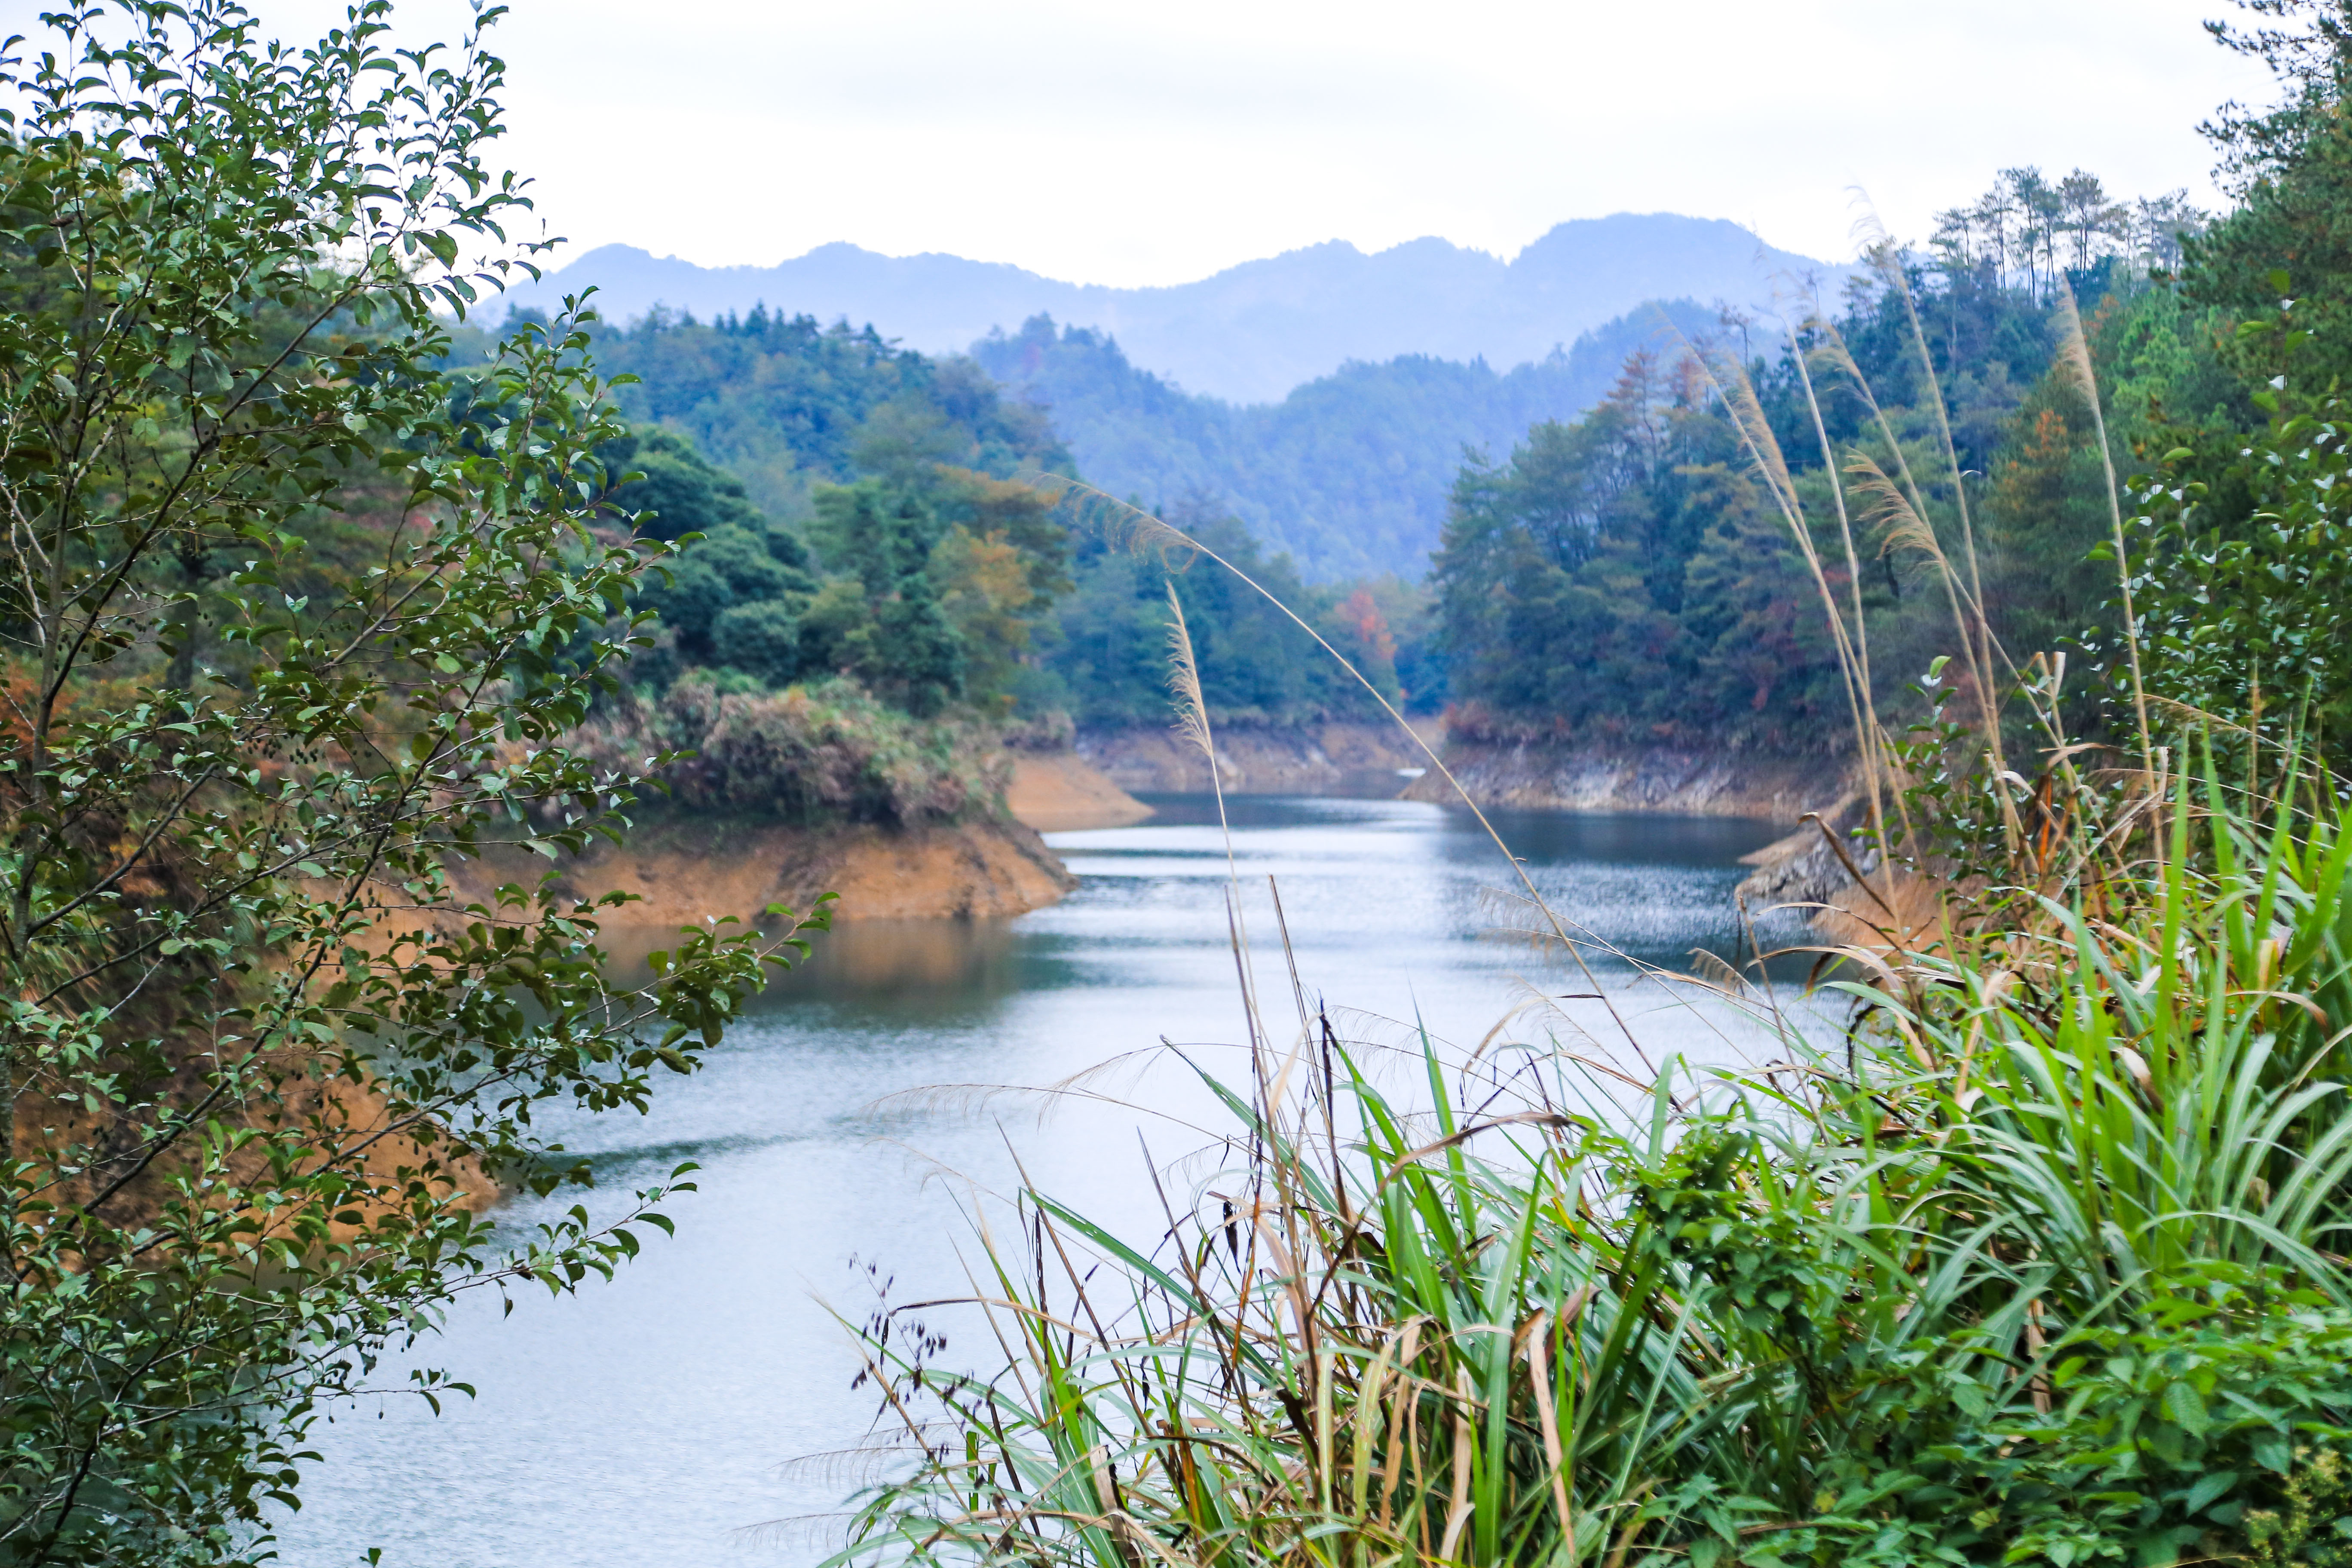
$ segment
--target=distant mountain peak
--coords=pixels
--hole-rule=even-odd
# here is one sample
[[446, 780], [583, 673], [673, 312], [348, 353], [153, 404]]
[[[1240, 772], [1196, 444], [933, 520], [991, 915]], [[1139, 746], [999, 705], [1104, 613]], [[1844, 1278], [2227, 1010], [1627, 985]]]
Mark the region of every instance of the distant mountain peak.
[[1133, 289], [1059, 282], [1006, 262], [980, 262], [937, 252], [891, 258], [845, 241], [828, 242], [780, 265], [709, 268], [622, 243], [593, 248], [541, 283], [511, 291], [514, 303], [546, 308], [593, 282], [607, 317], [630, 321], [659, 304], [704, 318], [763, 303], [770, 310], [852, 321], [926, 353], [961, 353], [995, 328], [1010, 331], [1036, 314], [1116, 334], [1129, 360], [1189, 389], [1243, 404], [1268, 403], [1340, 365], [1417, 354], [1507, 366], [1536, 361], [1650, 299], [1679, 298], [1759, 306], [1774, 294], [1776, 275], [1815, 273], [1831, 290], [1851, 268], [1775, 250], [1738, 223], [1666, 213], [1623, 213], [1557, 224], [1509, 260], [1425, 236], [1370, 254], [1339, 238], [1242, 263], [1191, 283]]

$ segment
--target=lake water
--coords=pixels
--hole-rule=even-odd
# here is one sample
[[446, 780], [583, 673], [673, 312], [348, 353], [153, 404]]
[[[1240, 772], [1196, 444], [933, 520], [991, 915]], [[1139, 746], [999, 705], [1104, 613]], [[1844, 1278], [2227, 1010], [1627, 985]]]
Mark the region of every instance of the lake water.
[[[961, 1289], [975, 1194], [1009, 1189], [1017, 1159], [1038, 1184], [1112, 1222], [1157, 1229], [1144, 1149], [1160, 1165], [1207, 1141], [1213, 1104], [1163, 1038], [1213, 1071], [1246, 1071], [1226, 1046], [1244, 1037], [1225, 910], [1227, 848], [1207, 798], [1158, 797], [1159, 816], [1136, 827], [1049, 836], [1083, 884], [1066, 902], [1013, 921], [861, 924], [820, 939], [815, 959], [773, 990], [695, 1078], [666, 1084], [651, 1115], [584, 1120], [563, 1137], [595, 1158], [604, 1205], [692, 1159], [701, 1191], [670, 1206], [678, 1228], [616, 1277], [563, 1298], [519, 1293], [509, 1317], [494, 1296], [466, 1300], [415, 1358], [477, 1386], [438, 1415], [399, 1395], [346, 1407], [315, 1431], [302, 1510], [281, 1529], [281, 1561], [294, 1568], [351, 1568], [373, 1546], [399, 1568], [699, 1568], [717, 1563], [808, 1563], [824, 1553], [815, 1527], [773, 1523], [836, 1510], [855, 1479], [799, 1458], [855, 1445], [875, 1414], [844, 1328], [873, 1308], [872, 1262], [903, 1300]], [[1229, 804], [1262, 1010], [1286, 1025], [1297, 1017], [1266, 879], [1277, 887], [1302, 991], [1344, 1015], [1351, 1037], [1408, 1044], [1416, 1018], [1438, 1037], [1473, 1046], [1531, 996], [1590, 990], [1583, 975], [1505, 932], [1524, 920], [1496, 890], [1517, 880], [1466, 813], [1390, 800], [1242, 796]], [[1727, 820], [1504, 813], [1496, 824], [1559, 910], [1635, 958], [1682, 968], [1691, 949], [1745, 951], [1730, 897], [1739, 856], [1774, 837], [1771, 827]], [[1620, 963], [1595, 968], [1647, 1051], [1718, 1059], [1738, 1049], [1738, 1021], [1682, 1004]], [[1519, 1015], [1506, 1033], [1628, 1053], [1600, 1005], [1575, 1000]], [[1055, 1107], [986, 1087], [1043, 1085], [1124, 1058]], [[498, 1216], [525, 1228], [536, 1216], [526, 1201]]]

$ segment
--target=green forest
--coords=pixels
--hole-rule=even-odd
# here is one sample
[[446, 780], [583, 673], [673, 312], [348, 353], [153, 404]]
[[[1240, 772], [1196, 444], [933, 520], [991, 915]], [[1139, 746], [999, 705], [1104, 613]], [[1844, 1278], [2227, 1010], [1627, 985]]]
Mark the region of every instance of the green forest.
[[[1023, 476], [1074, 470], [1045, 411], [995, 382], [971, 360], [936, 360], [892, 346], [875, 331], [756, 311], [708, 323], [656, 314], [627, 327], [594, 330], [600, 363], [636, 381], [614, 389], [633, 432], [599, 451], [615, 480], [603, 499], [611, 515], [648, 537], [701, 536], [642, 597], [660, 616], [656, 646], [633, 665], [635, 687], [654, 701], [690, 670], [723, 695], [749, 696], [845, 676], [888, 708], [925, 720], [949, 710], [1025, 722], [1066, 713], [1081, 723], [1158, 723], [1165, 709], [1167, 562], [1084, 528], [1074, 532]], [[1432, 711], [1443, 698], [1425, 591], [1399, 576], [1313, 584], [1205, 491], [1189, 491], [1156, 504], [1303, 614], [1388, 693]], [[1294, 723], [1377, 710], [1278, 609], [1216, 572], [1179, 572], [1212, 709], [1227, 721]]]
[[[635, 685], [655, 700], [686, 671], [740, 696], [844, 676], [896, 711], [1108, 724], [1158, 722], [1164, 699], [1164, 563], [1055, 513], [1023, 477], [1076, 473], [1061, 427], [1079, 428], [1160, 489], [1126, 493], [1226, 555], [1358, 662], [1381, 691], [1420, 712], [1448, 709], [1455, 733], [1801, 751], [1841, 746], [1839, 659], [1803, 556], [1769, 500], [1726, 400], [1729, 383], [1749, 388], [1813, 517], [1834, 516], [1825, 452], [1859, 447], [1885, 475], [1940, 471], [1940, 434], [1909, 322], [1918, 317], [1968, 495], [1931, 480], [1927, 506], [1967, 506], [1985, 603], [2004, 647], [2091, 656], [2115, 634], [2087, 416], [2054, 361], [2063, 297], [2083, 317], [2119, 439], [2141, 459], [2252, 416], [2204, 292], [2180, 278], [2200, 221], [2174, 196], [2125, 202], [2081, 170], [2059, 181], [2018, 168], [1973, 204], [1948, 211], [1929, 248], [1882, 254], [1883, 271], [1778, 343], [1755, 319], [1722, 308], [1662, 307], [1510, 374], [1419, 359], [1350, 368], [1271, 408], [1235, 410], [1136, 371], [1102, 335], [1039, 320], [945, 361], [894, 347], [877, 330], [756, 311], [706, 323], [660, 313], [594, 335], [635, 431], [603, 454], [623, 483], [606, 500], [653, 537], [705, 534], [644, 597], [662, 619]], [[1214, 572], [1181, 574], [1211, 709], [1225, 721], [1287, 723], [1369, 713], [1363, 694], [1263, 598]], [[1879, 648], [1877, 696], [1901, 708], [1942, 635], [1915, 612], [1934, 572], [1877, 499], [1854, 491], [1845, 540], [1816, 538], [1837, 594], [1858, 592]], [[1412, 558], [1412, 497], [1451, 474], [1438, 547], [1411, 570], [1350, 579], [1318, 575], [1339, 559]], [[1391, 528], [1349, 542], [1269, 497], [1349, 494], [1402, 510]], [[1527, 415], [1564, 401], [1591, 411], [1570, 421]], [[1253, 524], [1271, 506], [1288, 524]]]
[[1605, 393], [1629, 353], [1728, 326], [1721, 308], [1664, 300], [1582, 336], [1540, 361], [1498, 371], [1480, 360], [1466, 363], [1418, 355], [1350, 365], [1297, 387], [1278, 404], [1240, 406], [1190, 393], [1131, 364], [1109, 335], [1039, 317], [973, 344], [972, 356], [992, 377], [1045, 407], [1063, 438], [1086, 458], [1087, 477], [1108, 490], [1161, 506], [1196, 496], [1218, 497], [1268, 550], [1288, 554], [1309, 580], [1422, 575], [1443, 527], [1450, 482], [1465, 447], [1507, 451], [1537, 422], [1578, 416]]
[[2200, 216], [2173, 197], [2120, 202], [2082, 170], [2057, 183], [2029, 168], [2005, 171], [1988, 195], [1946, 214], [1928, 250], [1880, 252], [1881, 278], [1746, 362], [1720, 336], [1632, 356], [1611, 393], [1582, 420], [1538, 424], [1507, 455], [1463, 468], [1433, 569], [1458, 732], [1794, 751], [1843, 746], [1847, 694], [1806, 551], [1792, 538], [1731, 400], [1749, 396], [1808, 517], [1830, 594], [1860, 604], [1880, 702], [1900, 709], [1951, 633], [1931, 603], [1940, 591], [1935, 544], [1913, 522], [1931, 510], [1958, 542], [1964, 516], [1976, 595], [2000, 646], [2016, 656], [2071, 652], [2082, 668], [2116, 645], [2120, 608], [2105, 553], [2110, 528], [2089, 410], [2057, 353], [2072, 312], [2081, 315], [2119, 461], [2146, 466], [2181, 444], [2227, 442], [2257, 415], [2203, 258], [2230, 231], [2200, 238]]

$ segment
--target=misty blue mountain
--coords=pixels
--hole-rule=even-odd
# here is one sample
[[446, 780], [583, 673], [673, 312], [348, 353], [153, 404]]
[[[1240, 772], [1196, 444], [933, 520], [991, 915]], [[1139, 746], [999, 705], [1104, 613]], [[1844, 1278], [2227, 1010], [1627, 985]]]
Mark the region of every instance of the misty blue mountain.
[[772, 311], [873, 324], [904, 345], [934, 354], [959, 353], [996, 328], [1010, 331], [1037, 314], [1116, 337], [1129, 361], [1186, 390], [1239, 403], [1269, 403], [1352, 362], [1376, 363], [1406, 355], [1507, 366], [1537, 363], [1650, 300], [1689, 299], [1756, 310], [1810, 275], [1832, 300], [1848, 270], [1768, 247], [1738, 224], [1665, 214], [1623, 215], [1562, 223], [1507, 261], [1437, 238], [1422, 238], [1370, 255], [1338, 240], [1236, 266], [1207, 279], [1173, 287], [1122, 289], [1060, 282], [1015, 267], [932, 253], [892, 258], [847, 244], [830, 244], [773, 267], [705, 268], [625, 245], [602, 246], [509, 298], [517, 305], [553, 310], [562, 296], [593, 283], [607, 318], [627, 321], [660, 305], [704, 318], [763, 304]]
[[1721, 331], [1716, 310], [1685, 300], [1640, 309], [1534, 361], [1500, 373], [1481, 358], [1463, 363], [1414, 353], [1376, 363], [1352, 363], [1297, 387], [1277, 404], [1238, 405], [1191, 393], [1134, 364], [1108, 334], [1033, 317], [1017, 333], [992, 332], [971, 349], [987, 373], [1045, 408], [1084, 477], [1105, 490], [1155, 509], [1195, 500], [1238, 515], [1270, 550], [1288, 552], [1308, 579], [1328, 581], [1386, 572], [1418, 579], [1441, 533], [1453, 479], [1469, 450], [1504, 460], [1535, 422], [1577, 417], [1610, 391], [1628, 354]]

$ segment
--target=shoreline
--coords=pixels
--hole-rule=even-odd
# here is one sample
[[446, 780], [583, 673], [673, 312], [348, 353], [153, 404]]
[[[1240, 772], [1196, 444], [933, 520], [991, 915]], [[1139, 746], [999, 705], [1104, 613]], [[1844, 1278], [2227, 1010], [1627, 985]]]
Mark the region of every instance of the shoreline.
[[[1479, 805], [1547, 810], [1742, 817], [1795, 826], [1809, 813], [1832, 814], [1849, 798], [1853, 786], [1848, 763], [1835, 756], [1794, 757], [1662, 745], [1644, 746], [1538, 740], [1507, 742], [1449, 739], [1440, 752], [1462, 786]], [[1443, 803], [1454, 796], [1443, 778], [1433, 773], [1416, 780], [1402, 792], [1404, 798]]]
[[[1035, 830], [1005, 817], [897, 829], [858, 825], [808, 828], [711, 816], [652, 822], [637, 827], [624, 845], [600, 844], [585, 856], [559, 862], [559, 892], [588, 900], [614, 890], [632, 895], [632, 902], [599, 917], [607, 928], [683, 926], [713, 919], [753, 917], [775, 903], [805, 916], [822, 893], [835, 892], [834, 921], [1006, 918], [1056, 902], [1077, 883]], [[545, 863], [512, 851], [476, 864], [472, 884], [526, 879]]]
[[[1414, 742], [1390, 723], [1350, 721], [1293, 726], [1230, 723], [1214, 728], [1219, 784], [1227, 794], [1320, 794], [1386, 779], [1402, 791], [1412, 769], [1426, 767], [1427, 759]], [[1212, 787], [1207, 759], [1167, 725], [1081, 726], [1074, 736], [1073, 755], [1118, 790], [1162, 793], [1203, 793]], [[1416, 721], [1415, 732], [1436, 745], [1435, 720]]]
[[[805, 914], [821, 893], [836, 892], [835, 921], [1007, 919], [1056, 903], [1078, 884], [1041, 834], [1127, 826], [1150, 818], [1154, 809], [1129, 792], [1197, 793], [1211, 787], [1206, 760], [1163, 727], [1081, 729], [1069, 751], [1015, 751], [1001, 811], [961, 821], [899, 827], [863, 824], [800, 828], [743, 817], [662, 816], [557, 867], [561, 892], [582, 900], [620, 890], [633, 901], [604, 917], [608, 926], [665, 928], [756, 914], [774, 903]], [[1529, 741], [1507, 742], [1444, 740], [1440, 754], [1477, 805], [1547, 811], [1735, 816], [1796, 826], [1809, 811], [1834, 818], [1852, 797], [1840, 760]], [[1217, 732], [1218, 783], [1229, 795], [1377, 793], [1442, 805], [1455, 797], [1410, 739], [1388, 725], [1353, 722], [1292, 727], [1232, 725]], [[1791, 839], [1749, 859], [1759, 869], [1749, 891], [1824, 895], [1842, 879], [1817, 847]], [[463, 879], [478, 896], [497, 881], [535, 879], [546, 864], [518, 851], [475, 862]]]

